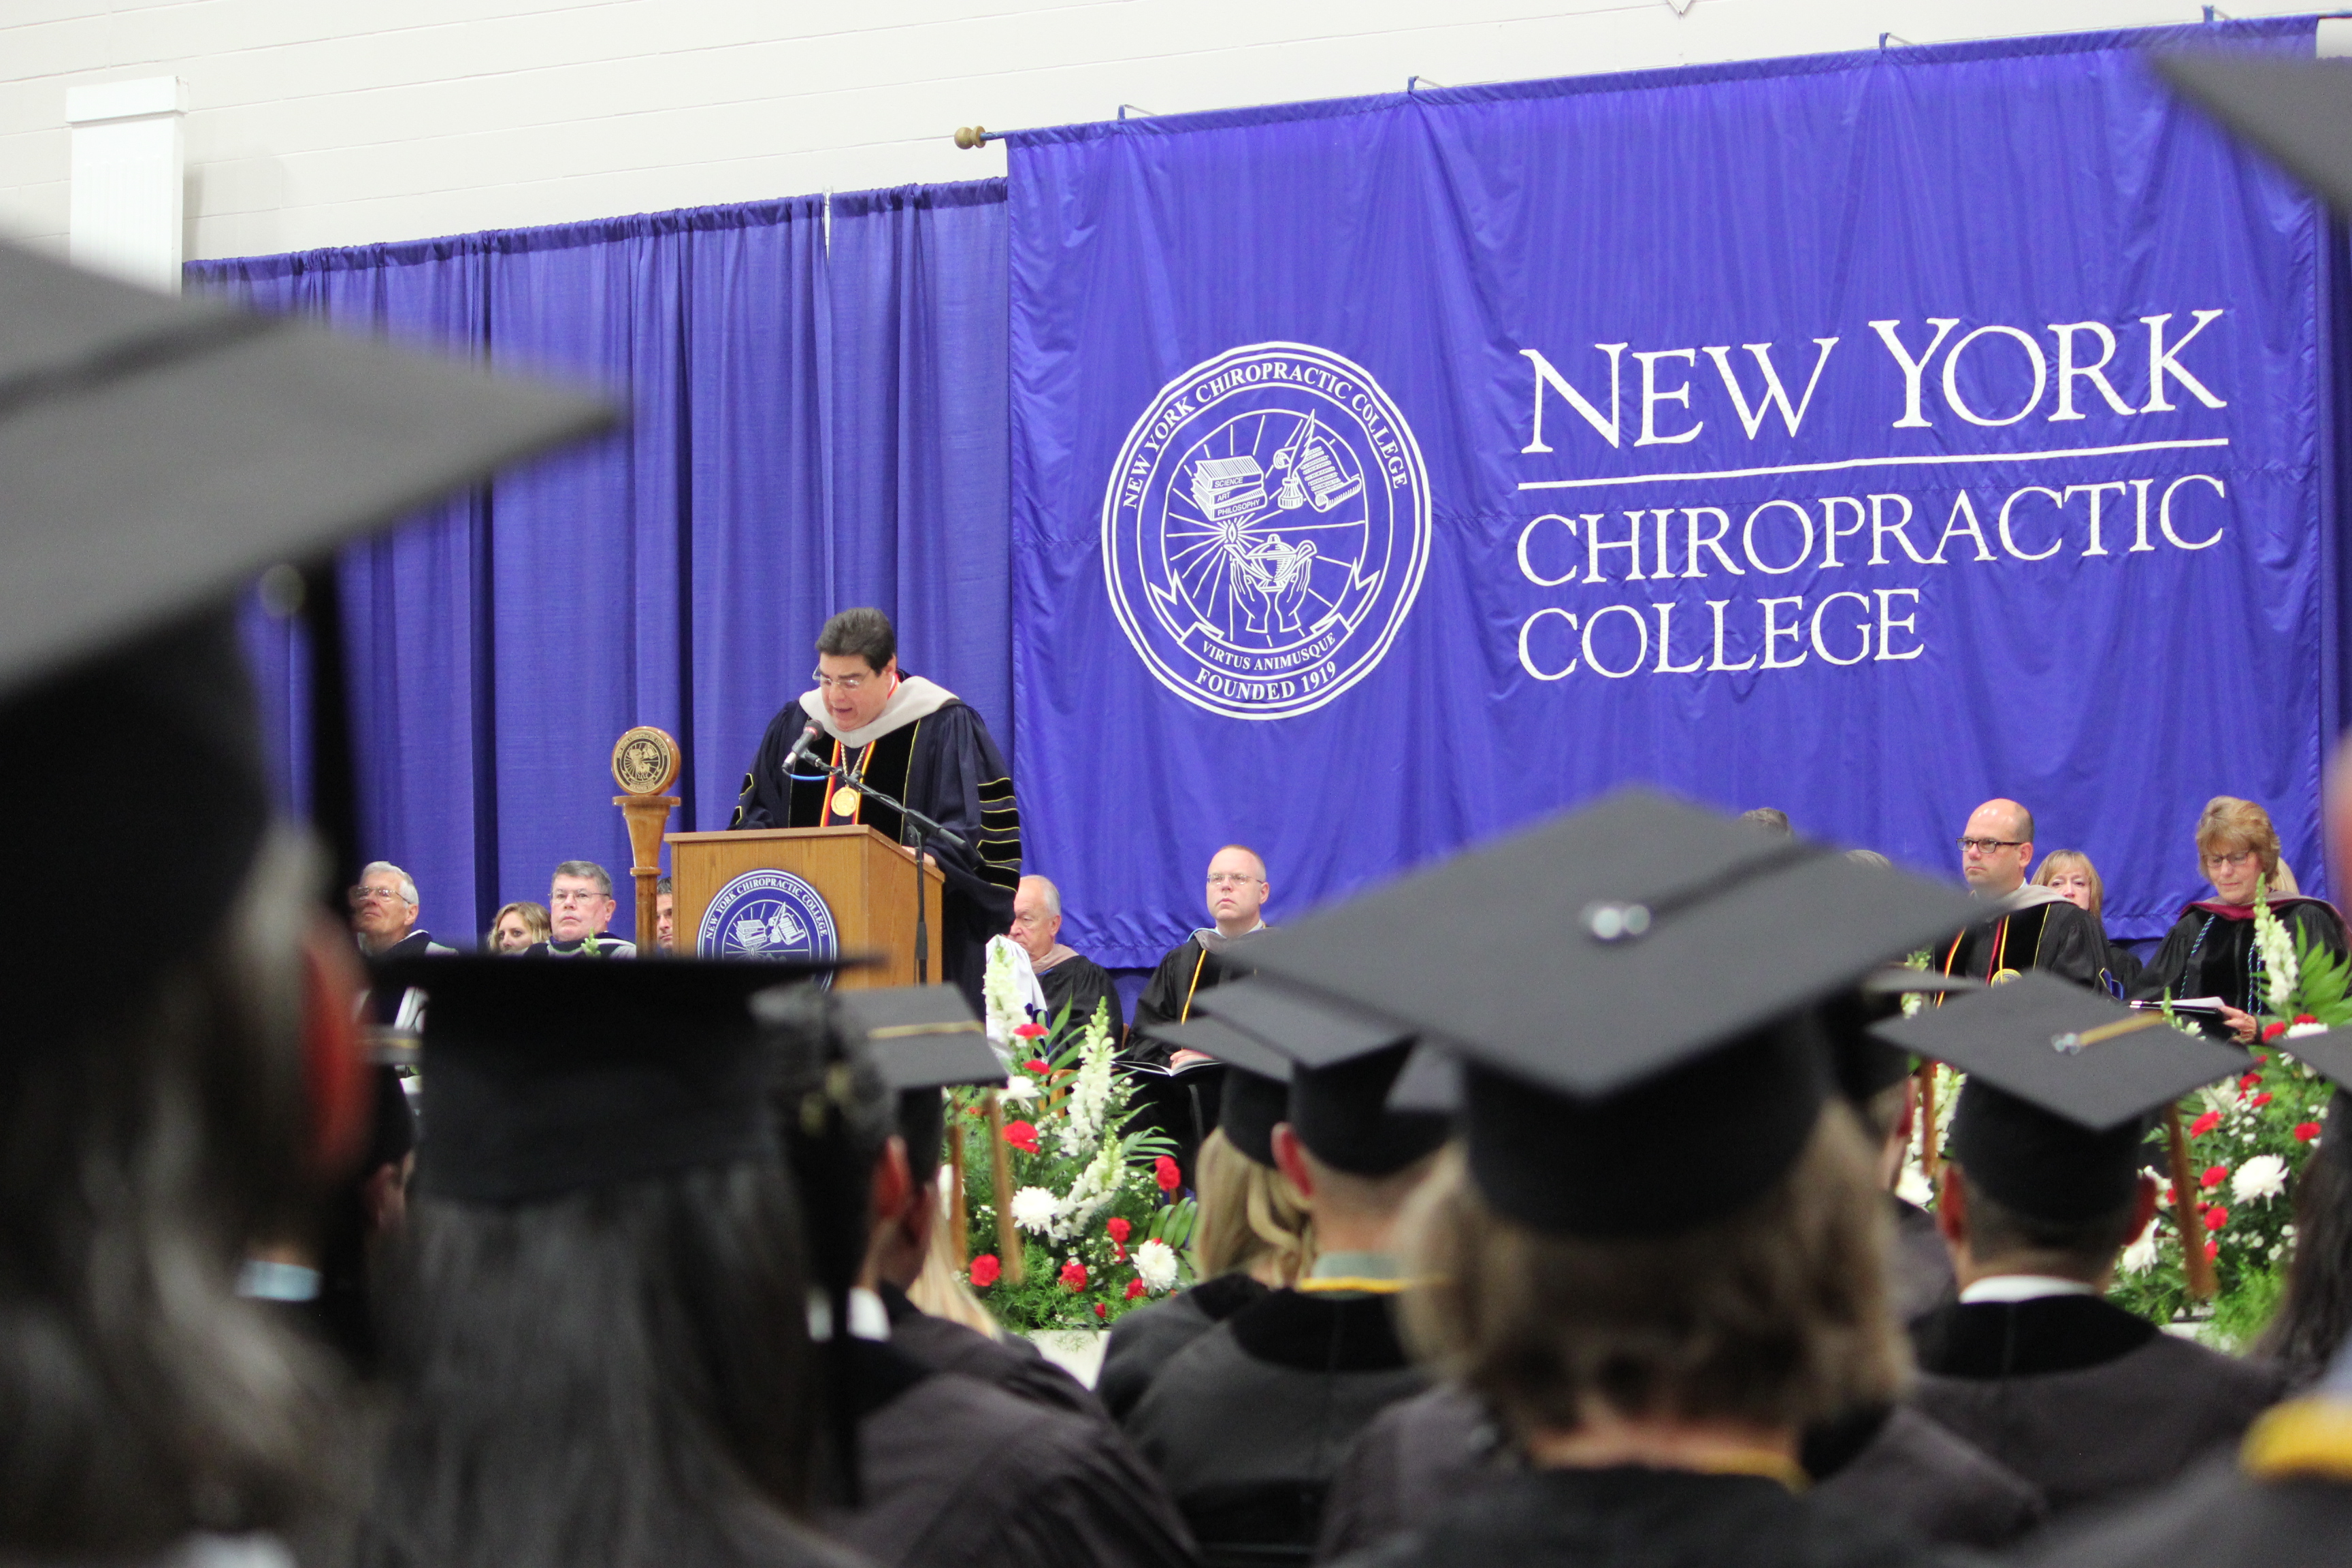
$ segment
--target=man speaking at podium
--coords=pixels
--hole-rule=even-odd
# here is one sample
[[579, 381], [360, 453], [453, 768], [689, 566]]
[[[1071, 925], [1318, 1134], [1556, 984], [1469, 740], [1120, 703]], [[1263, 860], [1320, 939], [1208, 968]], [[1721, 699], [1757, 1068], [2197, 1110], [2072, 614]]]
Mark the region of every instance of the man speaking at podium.
[[[898, 671], [893, 623], [879, 609], [860, 607], [841, 611], [826, 622], [817, 641], [816, 686], [772, 719], [746, 777], [730, 826], [738, 829], [866, 825], [905, 843], [901, 813], [868, 795], [867, 785], [925, 815], [968, 841], [964, 849], [933, 839], [925, 847], [947, 879], [934, 940], [942, 974], [979, 1010], [985, 942], [1007, 927], [1021, 871], [1020, 821], [1009, 770], [979, 714], [939, 684]], [[823, 771], [826, 762], [855, 781], [846, 784]], [[796, 746], [816, 763], [793, 761]]]

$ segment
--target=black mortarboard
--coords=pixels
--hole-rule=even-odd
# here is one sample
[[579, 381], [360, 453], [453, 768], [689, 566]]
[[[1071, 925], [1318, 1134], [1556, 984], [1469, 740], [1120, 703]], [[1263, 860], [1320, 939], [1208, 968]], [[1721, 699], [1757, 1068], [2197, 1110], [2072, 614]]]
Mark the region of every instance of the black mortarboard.
[[[1805, 1010], [1857, 982], [1874, 964], [1957, 931], [1980, 911], [1958, 891], [1898, 872], [1855, 865], [1827, 846], [1762, 837], [1735, 820], [1647, 791], [1630, 791], [1271, 934], [1255, 951], [1261, 973], [1433, 1033], [1463, 1055], [1467, 1163], [1488, 1201], [1519, 1223], [1563, 1234], [1620, 1237], [1678, 1234], [1737, 1209], [1785, 1171], [1811, 1134], [1828, 1089], [1822, 1041]], [[1628, 1172], [1608, 1202], [1594, 1202], [1580, 1172]]]
[[749, 1002], [752, 995], [831, 966], [790, 960], [758, 963], [693, 961], [562, 963], [478, 955], [406, 959], [377, 966], [377, 984], [420, 986], [430, 998], [423, 1037], [424, 1131], [417, 1178], [429, 1194], [475, 1204], [520, 1203], [697, 1166], [773, 1154], [768, 1064]]
[[1257, 1163], [1272, 1169], [1276, 1164], [1271, 1140], [1273, 1128], [1288, 1118], [1290, 1062], [1255, 1037], [1212, 1017], [1197, 1017], [1182, 1023], [1147, 1026], [1145, 1034], [1180, 1048], [1200, 1051], [1224, 1064], [1224, 1076], [1218, 1101], [1216, 1126], [1235, 1148]]
[[1402, 1171], [1440, 1147], [1448, 1136], [1451, 1122], [1444, 1115], [1390, 1107], [1390, 1092], [1412, 1052], [1412, 1028], [1261, 981], [1222, 986], [1195, 1004], [1254, 1036], [1291, 1064], [1286, 1118], [1304, 1146], [1320, 1162], [1344, 1173], [1377, 1178]]
[[960, 991], [941, 984], [842, 991], [835, 1000], [845, 1031], [863, 1038], [884, 1084], [897, 1091], [935, 1090], [967, 1085], [1003, 1086], [1008, 1072]]
[[1415, 1045], [1409, 1059], [1390, 1090], [1388, 1103], [1393, 1110], [1454, 1115], [1461, 1111], [1464, 1097], [1462, 1065], [1457, 1056], [1444, 1048], [1424, 1041]]
[[[14, 881], [56, 891], [58, 907], [10, 940], [0, 970], [23, 1039], [45, 1036], [40, 1012], [58, 998], [85, 1008], [95, 995], [141, 995], [146, 976], [207, 939], [241, 884], [269, 814], [253, 703], [227, 609], [239, 585], [266, 565], [321, 558], [335, 545], [517, 458], [610, 422], [605, 405], [293, 321], [130, 288], [0, 245], [0, 493], [6, 495], [6, 573], [0, 575], [0, 722], [39, 772], [38, 785], [110, 831], [72, 837], [34, 816], [0, 836]], [[175, 917], [129, 943], [89, 941], [89, 930], [131, 886], [169, 865]]]
[[1874, 1032], [1897, 1047], [1948, 1064], [1969, 1074], [1948, 1131], [1953, 1159], [1990, 1199], [2024, 1215], [2062, 1223], [2090, 1219], [2116, 1209], [2132, 1195], [2150, 1114], [2184, 1094], [2248, 1067], [2244, 1052], [2171, 1028], [2159, 1014], [2129, 1010], [2095, 993], [2039, 972], [2024, 972], [2014, 980], [1937, 1009], [1877, 1026]]
[[2352, 62], [2214, 52], [2160, 55], [2155, 63], [2175, 88], [2198, 103], [2236, 136], [2258, 147], [2341, 212], [2352, 212]]
[[1864, 1109], [1878, 1094], [1902, 1081], [1913, 1068], [1910, 1055], [1874, 1037], [1874, 1025], [1902, 1016], [1906, 995], [1954, 994], [1984, 989], [1984, 983], [1972, 977], [1900, 967], [1873, 973], [1851, 991], [1824, 1001], [1815, 1012], [1829, 1048], [1832, 1075], [1841, 1096], [1858, 1109]]

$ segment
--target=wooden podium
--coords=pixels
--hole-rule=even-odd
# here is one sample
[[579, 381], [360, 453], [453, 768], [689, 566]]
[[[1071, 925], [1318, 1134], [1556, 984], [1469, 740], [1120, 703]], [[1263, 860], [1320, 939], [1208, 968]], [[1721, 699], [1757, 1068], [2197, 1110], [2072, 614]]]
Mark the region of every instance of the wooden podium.
[[[813, 885], [831, 910], [842, 954], [876, 954], [882, 962], [842, 972], [835, 983], [846, 989], [914, 984], [917, 877], [908, 857], [895, 842], [869, 826], [842, 826], [669, 834], [677, 943], [681, 953], [696, 953], [703, 918], [715, 897], [735, 878], [758, 870], [786, 870]], [[940, 983], [943, 875], [929, 865], [922, 872], [923, 896], [930, 927], [929, 979]]]

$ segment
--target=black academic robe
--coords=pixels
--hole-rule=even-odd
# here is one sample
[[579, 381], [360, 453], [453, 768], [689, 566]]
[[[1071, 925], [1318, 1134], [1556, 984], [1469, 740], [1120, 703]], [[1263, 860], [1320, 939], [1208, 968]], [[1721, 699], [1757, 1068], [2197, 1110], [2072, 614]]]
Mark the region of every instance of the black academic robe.
[[[821, 731], [813, 752], [966, 839], [963, 848], [934, 839], [926, 844], [946, 879], [940, 908], [933, 912], [933, 951], [940, 965], [936, 976], [959, 986], [976, 1011], [981, 1009], [985, 942], [1008, 928], [1023, 859], [1019, 813], [1008, 766], [977, 711], [952, 698], [942, 706], [852, 751]], [[866, 795], [849, 816], [826, 815], [832, 791], [830, 779], [805, 768], [801, 777], [786, 773], [784, 762], [814, 716], [796, 699], [772, 719], [741, 786], [730, 828], [806, 827], [854, 822], [872, 826], [894, 840], [904, 840], [902, 814]]]
[[2039, 970], [2087, 987], [2100, 987], [2106, 963], [2107, 945], [2103, 929], [2087, 912], [2063, 900], [2054, 900], [1990, 916], [1969, 926], [1934, 955], [1939, 971], [1988, 981], [2004, 971]]
[[1117, 1043], [1123, 1037], [1125, 1026], [1122, 1005], [1110, 973], [1081, 954], [1066, 959], [1036, 976], [1045, 1000], [1045, 1021], [1050, 1024], [1067, 1006], [1072, 1028], [1080, 1027], [1094, 1016], [1099, 1004], [1108, 1003], [1110, 1041]]
[[2020, 1560], [2031, 1565], [2074, 1568], [2352, 1568], [2352, 1482], [2341, 1475], [2258, 1478], [2244, 1473], [2235, 1454], [2222, 1453], [2206, 1460], [2162, 1493], [2084, 1520], [2075, 1528], [2053, 1531], [2032, 1542]]
[[1362, 1568], [1903, 1568], [1955, 1560], [1890, 1522], [1801, 1498], [1775, 1480], [1747, 1476], [1627, 1468], [1522, 1471], [1451, 1503], [1416, 1531], [1344, 1561]]
[[1920, 1375], [1910, 1397], [1916, 1406], [2042, 1490], [2053, 1518], [2169, 1481], [2215, 1447], [2233, 1442], [2282, 1390], [2282, 1374], [2271, 1363], [2234, 1359], [2175, 1335], [2100, 1299], [2069, 1294], [2015, 1303], [1952, 1303], [1913, 1330]]
[[[2258, 1016], [2268, 1009], [2264, 975], [2257, 969], [2251, 910], [2208, 900], [2186, 907], [2141, 974], [2136, 994], [2147, 999], [2218, 996], [2230, 1005]], [[2292, 937], [2300, 936], [2330, 953], [2341, 956], [2347, 949], [2343, 922], [2330, 904], [2301, 897], [2273, 900], [2272, 909]], [[2231, 1031], [2219, 1019], [2200, 1020], [2208, 1034], [2226, 1038]]]
[[965, 1374], [1028, 1401], [1110, 1425], [1110, 1419], [1097, 1397], [1066, 1371], [1045, 1358], [1028, 1340], [1017, 1337], [996, 1339], [961, 1324], [922, 1312], [898, 1288], [886, 1284], [877, 1290], [889, 1319], [892, 1345], [928, 1370]]
[[1138, 1449], [1161, 1477], [1209, 1560], [1305, 1558], [1318, 1536], [1326, 1493], [1353, 1442], [1382, 1408], [1419, 1392], [1428, 1381], [1411, 1363], [1395, 1331], [1390, 1296], [1276, 1290], [1212, 1329], [1169, 1360], [1123, 1423]]
[[[1808, 1432], [1800, 1458], [1814, 1482], [1808, 1501], [1897, 1523], [1927, 1540], [1986, 1549], [2018, 1540], [2043, 1519], [2045, 1508], [2038, 1489], [1961, 1438], [1912, 1409], [1878, 1407]], [[1422, 1527], [1455, 1500], [1494, 1485], [1524, 1468], [1479, 1400], [1458, 1384], [1445, 1384], [1388, 1408], [1367, 1428], [1333, 1483], [1317, 1560], [1335, 1560]]]
[[1124, 1422], [1160, 1371], [1175, 1355], [1221, 1322], [1271, 1293], [1271, 1287], [1238, 1270], [1217, 1276], [1160, 1301], [1127, 1312], [1112, 1326], [1096, 1383], [1096, 1393], [1115, 1419]]
[[1192, 1568], [1193, 1546], [1160, 1482], [1123, 1440], [1098, 1420], [1039, 1405], [961, 1373], [929, 1371], [894, 1344], [860, 1343], [856, 1350], [862, 1413], [856, 1432], [861, 1505], [821, 1510], [818, 1522], [833, 1536], [888, 1568]]
[[1201, 992], [1255, 973], [1255, 967], [1235, 952], [1232, 942], [1220, 944], [1220, 951], [1210, 952], [1197, 931], [1163, 956], [1138, 1000], [1133, 1026], [1136, 1033], [1129, 1042], [1126, 1055], [1164, 1063], [1172, 1051], [1163, 1043], [1145, 1038], [1140, 1032], [1155, 1024], [1187, 1022], [1194, 997]]
[[[370, 958], [370, 963], [388, 963], [426, 956], [454, 954], [455, 949], [434, 941], [430, 931], [419, 927]], [[366, 1004], [376, 1026], [388, 1027], [394, 1023], [409, 988], [375, 986], [369, 992]]]

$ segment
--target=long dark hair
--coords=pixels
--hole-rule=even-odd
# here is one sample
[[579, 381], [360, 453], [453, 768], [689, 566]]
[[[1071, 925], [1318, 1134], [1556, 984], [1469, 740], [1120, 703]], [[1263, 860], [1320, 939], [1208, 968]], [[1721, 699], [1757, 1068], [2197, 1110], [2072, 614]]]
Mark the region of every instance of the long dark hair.
[[320, 1495], [315, 1485], [326, 1435], [327, 1363], [234, 1290], [235, 1270], [250, 1239], [281, 1226], [302, 1188], [307, 1123], [299, 1037], [310, 855], [288, 835], [267, 841], [213, 939], [131, 994], [80, 997], [57, 1032], [11, 1039], [0, 1053], [0, 1559], [154, 1555], [193, 1531], [284, 1528]]
[[2347, 1110], [2347, 1095], [2339, 1089], [2332, 1100], [2321, 1144], [2296, 1180], [2294, 1247], [2279, 1310], [2253, 1346], [2253, 1352], [2283, 1363], [2294, 1388], [2307, 1385], [2324, 1372], [2352, 1330], [2352, 1110]]
[[763, 1161], [694, 1169], [509, 1207], [419, 1198], [388, 1267], [382, 1321], [388, 1372], [403, 1395], [357, 1554], [364, 1568], [690, 1568], [809, 1556], [820, 1550], [786, 1518], [804, 1498], [812, 1424], [806, 1404], [806, 1299], [793, 1188], [781, 1164]]

